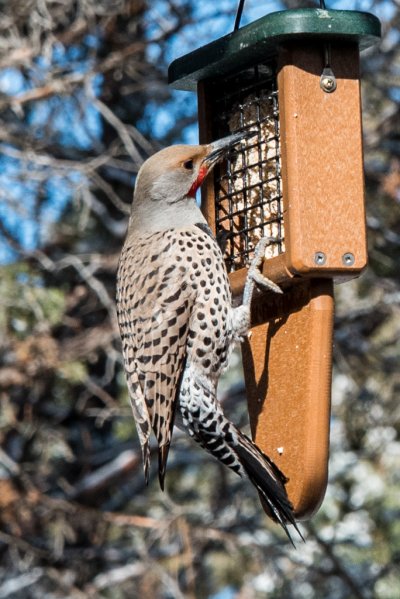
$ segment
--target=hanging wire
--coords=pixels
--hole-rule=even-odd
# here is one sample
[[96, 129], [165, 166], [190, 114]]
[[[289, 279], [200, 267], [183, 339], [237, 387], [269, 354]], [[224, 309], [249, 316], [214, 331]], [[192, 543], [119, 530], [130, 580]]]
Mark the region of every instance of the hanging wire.
[[234, 31], [237, 31], [239, 28], [245, 0], [239, 0], [239, 3], [236, 16], [234, 27]]
[[[237, 31], [239, 29], [242, 16], [243, 8], [245, 1], [246, 0], [239, 0], [238, 8], [236, 14], [235, 24], [233, 28], [233, 31]], [[322, 10], [326, 10], [326, 7], [325, 0], [319, 0], [319, 6]]]
[[[330, 68], [331, 64], [331, 48], [330, 44], [326, 43], [324, 46], [324, 64], [325, 68]], [[326, 10], [326, 7], [325, 0], [319, 0], [321, 9]]]
[[[239, 2], [236, 16], [234, 26], [234, 31], [236, 31], [239, 29], [245, 0], [239, 0]], [[320, 8], [321, 9], [326, 11], [326, 7], [325, 0], [319, 0]]]
[[[239, 2], [236, 16], [234, 26], [234, 31], [236, 31], [239, 29], [245, 0], [239, 0]], [[326, 11], [326, 7], [325, 0], [319, 0], [320, 8], [321, 9]]]

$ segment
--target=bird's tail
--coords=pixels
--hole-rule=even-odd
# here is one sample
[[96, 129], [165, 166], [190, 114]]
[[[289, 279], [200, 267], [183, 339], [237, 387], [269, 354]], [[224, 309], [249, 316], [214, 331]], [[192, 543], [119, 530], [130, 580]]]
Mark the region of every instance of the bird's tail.
[[271, 518], [282, 526], [290, 540], [293, 544], [287, 525], [293, 524], [302, 539], [301, 534], [296, 524], [292, 505], [289, 499], [285, 488], [286, 478], [276, 465], [244, 434], [232, 423], [226, 418], [220, 405], [215, 396], [215, 390], [204, 385], [196, 379], [196, 372], [192, 373], [188, 369], [184, 375], [180, 393], [179, 410], [182, 421], [183, 428], [187, 430], [192, 438], [221, 462], [241, 476], [248, 478], [257, 489], [263, 501], [268, 508]]
[[287, 478], [268, 456], [261, 451], [246, 435], [238, 431], [237, 442], [233, 448], [246, 474], [258, 491], [262, 499], [266, 505], [272, 519], [280, 524], [285, 531], [289, 539], [293, 543], [287, 525], [292, 524], [302, 539], [304, 540], [296, 523], [292, 505], [287, 495], [285, 485]]

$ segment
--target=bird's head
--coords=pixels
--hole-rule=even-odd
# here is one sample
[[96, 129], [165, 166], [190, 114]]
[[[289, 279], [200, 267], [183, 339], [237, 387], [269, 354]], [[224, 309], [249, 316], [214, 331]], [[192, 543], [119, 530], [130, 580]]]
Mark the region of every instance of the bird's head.
[[240, 132], [205, 145], [176, 145], [168, 147], [158, 152], [146, 160], [139, 171], [136, 182], [130, 222], [130, 229], [148, 231], [154, 231], [172, 227], [179, 227], [205, 221], [195, 201], [196, 192], [210, 171], [227, 153], [231, 147], [247, 137], [254, 136], [254, 132], [246, 133]]

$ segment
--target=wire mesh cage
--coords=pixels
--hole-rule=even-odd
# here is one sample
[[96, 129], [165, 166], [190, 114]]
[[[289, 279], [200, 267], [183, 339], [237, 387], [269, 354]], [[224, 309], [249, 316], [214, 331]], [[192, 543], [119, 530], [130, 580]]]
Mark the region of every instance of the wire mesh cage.
[[217, 238], [223, 249], [228, 272], [233, 272], [248, 265], [252, 257], [255, 246], [262, 237], [269, 237], [271, 242], [267, 249], [266, 257], [272, 257], [284, 252], [284, 232], [280, 148], [278, 92], [276, 88], [276, 63], [259, 65], [225, 79], [222, 88], [215, 91], [212, 95], [214, 99], [212, 128], [216, 138], [238, 132], [254, 132], [254, 136], [247, 139], [239, 150], [230, 154], [225, 163], [214, 171], [214, 180], [216, 193], [215, 212], [215, 222]]
[[222, 248], [234, 296], [240, 296], [257, 241], [264, 237], [269, 239], [263, 263], [263, 273], [284, 288], [284, 295], [260, 294], [252, 305], [252, 335], [242, 346], [245, 378], [252, 434], [256, 442], [277, 464], [289, 478], [287, 489], [298, 519], [310, 517], [320, 505], [326, 488], [329, 445], [330, 399], [333, 316], [333, 281], [358, 276], [367, 263], [366, 247], [359, 64], [359, 50], [378, 41], [381, 23], [372, 15], [355, 11], [333, 11], [313, 9], [295, 9], [271, 14], [172, 63], [169, 72], [170, 82], [179, 89], [196, 90], [198, 95], [200, 142], [206, 143], [233, 133], [244, 132], [242, 147], [231, 152], [203, 186], [202, 208]]

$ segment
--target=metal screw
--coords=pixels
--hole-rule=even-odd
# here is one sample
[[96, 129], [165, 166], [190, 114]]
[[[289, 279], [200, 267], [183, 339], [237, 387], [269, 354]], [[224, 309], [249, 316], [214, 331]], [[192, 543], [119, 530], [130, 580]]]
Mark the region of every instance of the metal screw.
[[320, 86], [323, 91], [327, 93], [331, 93], [335, 91], [337, 87], [337, 82], [334, 73], [330, 67], [325, 67], [320, 78]]
[[314, 257], [314, 261], [316, 265], [321, 266], [325, 264], [326, 262], [326, 256], [324, 252], [320, 251], [319, 251], [315, 253]]
[[335, 82], [333, 78], [329, 77], [324, 77], [321, 82], [321, 86], [323, 89], [325, 91], [329, 93], [329, 92], [333, 91], [333, 90], [335, 86]]
[[355, 260], [355, 258], [353, 254], [349, 252], [348, 252], [342, 255], [342, 261], [345, 266], [351, 266], [354, 264]]

